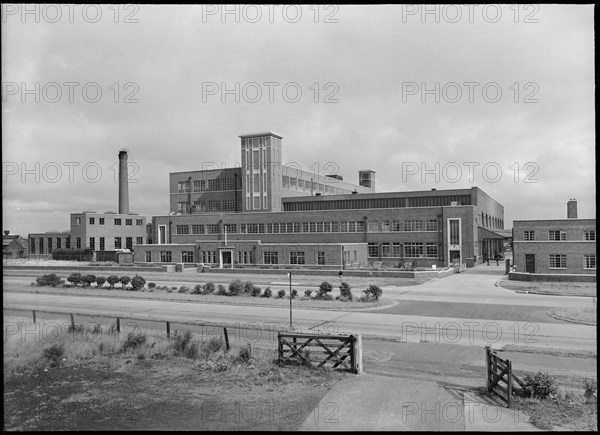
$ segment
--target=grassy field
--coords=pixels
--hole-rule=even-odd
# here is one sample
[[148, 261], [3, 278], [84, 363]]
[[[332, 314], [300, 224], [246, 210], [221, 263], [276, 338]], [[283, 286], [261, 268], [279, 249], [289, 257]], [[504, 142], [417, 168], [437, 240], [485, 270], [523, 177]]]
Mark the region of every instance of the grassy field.
[[272, 348], [250, 348], [245, 344], [234, 346], [227, 352], [223, 347], [223, 342], [216, 338], [206, 341], [182, 332], [170, 340], [141, 334], [116, 334], [106, 327], [55, 335], [23, 318], [9, 317], [4, 320], [21, 326], [20, 331], [4, 331], [4, 430], [282, 430], [295, 430], [308, 418], [335, 420], [328, 409], [320, 409], [319, 402], [328, 390], [346, 374], [326, 370], [312, 370], [299, 366], [279, 367], [276, 363], [276, 351]]
[[499, 282], [500, 286], [507, 289], [532, 293], [567, 296], [578, 296], [597, 297], [597, 287], [596, 283], [577, 282], [578, 283], [560, 282], [533, 282], [509, 280], [506, 277]]

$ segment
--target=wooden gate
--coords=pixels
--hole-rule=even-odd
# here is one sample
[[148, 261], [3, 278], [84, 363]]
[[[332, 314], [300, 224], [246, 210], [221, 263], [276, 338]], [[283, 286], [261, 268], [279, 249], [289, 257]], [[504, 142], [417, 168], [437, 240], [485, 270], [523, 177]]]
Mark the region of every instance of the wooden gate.
[[[511, 404], [511, 398], [513, 394], [513, 382], [517, 383], [524, 388], [524, 384], [512, 371], [512, 364], [510, 360], [498, 357], [495, 351], [494, 352], [489, 345], [485, 347], [486, 351], [487, 388], [489, 393], [493, 393], [507, 403], [507, 407], [510, 408]], [[505, 386], [498, 385], [501, 381]]]
[[360, 336], [350, 335], [333, 335], [290, 333], [278, 333], [278, 360], [280, 366], [285, 363], [302, 363], [313, 368], [328, 367], [335, 369], [346, 370], [357, 374], [362, 371]]

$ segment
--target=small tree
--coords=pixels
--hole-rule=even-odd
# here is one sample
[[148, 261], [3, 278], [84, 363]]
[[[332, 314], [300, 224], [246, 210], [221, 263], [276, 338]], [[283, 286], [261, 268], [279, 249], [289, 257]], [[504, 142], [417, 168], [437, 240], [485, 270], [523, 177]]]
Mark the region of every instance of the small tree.
[[297, 297], [298, 291], [296, 289], [292, 289], [291, 293], [291, 297], [292, 299]]
[[62, 280], [55, 274], [47, 274], [41, 276], [36, 279], [36, 285], [39, 286], [47, 286], [56, 287], [59, 285], [63, 284], [63, 280]]
[[228, 295], [227, 290], [224, 285], [220, 284], [219, 284], [217, 288], [217, 295], [221, 295], [225, 296]]
[[83, 283], [84, 287], [90, 287], [92, 283], [96, 282], [96, 276], [91, 274], [87, 274], [89, 275], [83, 275], [81, 278], [81, 282]]
[[119, 282], [120, 280], [120, 278], [118, 276], [114, 275], [110, 275], [109, 277], [108, 275], [107, 281], [110, 286], [110, 289], [114, 289], [115, 284]]
[[270, 287], [266, 287], [264, 291], [262, 297], [269, 298], [273, 297], [272, 296], [272, 289], [271, 291]]
[[229, 285], [229, 291], [230, 295], [235, 296], [237, 296], [241, 294], [245, 289], [245, 287], [244, 282], [243, 284], [241, 280], [233, 280]]
[[244, 283], [244, 287], [243, 289], [244, 293], [251, 294], [254, 287], [253, 283], [249, 281], [248, 281]]
[[82, 282], [82, 277], [80, 273], [73, 273], [66, 279], [75, 286], [80, 283]]
[[251, 291], [251, 295], [254, 297], [259, 297], [261, 294], [261, 288], [257, 286], [253, 286]]
[[102, 287], [104, 283], [105, 283], [107, 279], [105, 277], [99, 276], [97, 278], [96, 276], [96, 281], [97, 287]]
[[128, 276], [121, 276], [119, 280], [119, 281], [122, 285], [123, 290], [126, 286], [131, 280], [132, 279]]
[[135, 275], [131, 280], [132, 290], [137, 291], [143, 288], [146, 283], [146, 280], [142, 277], [138, 275]]
[[350, 301], [352, 301], [353, 300], [353, 296], [351, 290], [351, 288], [348, 283], [344, 282], [342, 282], [340, 286], [340, 296], [346, 298]]
[[317, 296], [319, 299], [331, 299], [331, 295], [329, 294], [333, 291], [333, 287], [330, 283], [326, 282], [323, 282], [319, 287], [319, 288]]
[[310, 298], [312, 293], [312, 290], [308, 289], [306, 290], [305, 290], [304, 294], [306, 295], [304, 296]]
[[364, 291], [365, 295], [368, 299], [373, 299], [376, 301], [378, 301], [382, 294], [382, 291], [380, 287], [376, 285], [370, 285], [367, 290]]
[[280, 289], [277, 294], [279, 298], [283, 298], [284, 297], [286, 292], [284, 291], [286, 290]]

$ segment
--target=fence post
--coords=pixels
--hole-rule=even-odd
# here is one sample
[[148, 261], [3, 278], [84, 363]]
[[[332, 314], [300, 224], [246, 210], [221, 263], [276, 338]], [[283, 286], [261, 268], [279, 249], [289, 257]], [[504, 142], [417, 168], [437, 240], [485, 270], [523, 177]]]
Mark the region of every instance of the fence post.
[[36, 321], [36, 314], [35, 310], [31, 310], [33, 311], [33, 322], [35, 325]]
[[226, 349], [228, 352], [230, 348], [229, 341], [228, 332], [226, 327], [223, 327], [224, 332], [224, 336], [226, 345]]
[[166, 322], [166, 328], [167, 338], [171, 337], [170, 336], [170, 322]]
[[117, 333], [120, 333], [120, 319], [118, 316], [116, 319], [116, 327]]
[[512, 390], [512, 385], [513, 381], [512, 376], [512, 364], [510, 360], [506, 360], [506, 363], [508, 367], [508, 401], [507, 399], [508, 404], [508, 408], [512, 407], [511, 406]]
[[280, 368], [282, 364], [282, 357], [283, 349], [281, 339], [281, 334], [282, 333], [278, 332], [278, 364]]
[[75, 331], [75, 325], [74, 316], [71, 312], [70, 316], [71, 324], [72, 331]]
[[486, 352], [486, 384], [488, 392], [492, 391], [491, 390], [491, 384], [490, 379], [491, 375], [490, 371], [491, 369], [490, 358], [491, 360], [490, 353], [490, 346], [486, 344], [485, 348]]
[[356, 356], [355, 357], [354, 363], [356, 366], [356, 374], [362, 374], [363, 372], [362, 346], [362, 338], [361, 334], [356, 334], [355, 339], [354, 348]]

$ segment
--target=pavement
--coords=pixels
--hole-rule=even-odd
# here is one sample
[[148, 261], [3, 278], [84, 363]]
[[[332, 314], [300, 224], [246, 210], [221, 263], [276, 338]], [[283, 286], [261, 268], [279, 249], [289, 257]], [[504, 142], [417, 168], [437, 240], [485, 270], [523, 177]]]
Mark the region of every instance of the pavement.
[[538, 431], [527, 416], [513, 409], [509, 409], [490, 398], [478, 395], [474, 388], [456, 386], [435, 382], [384, 376], [364, 373], [359, 375], [348, 377], [341, 381], [323, 397], [314, 413], [308, 416], [299, 430], [304, 431], [440, 431]]

